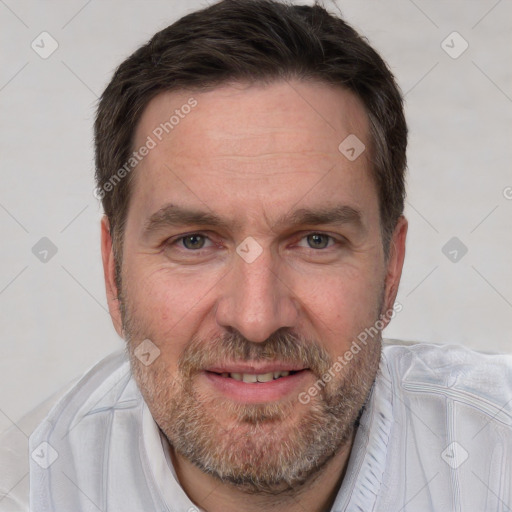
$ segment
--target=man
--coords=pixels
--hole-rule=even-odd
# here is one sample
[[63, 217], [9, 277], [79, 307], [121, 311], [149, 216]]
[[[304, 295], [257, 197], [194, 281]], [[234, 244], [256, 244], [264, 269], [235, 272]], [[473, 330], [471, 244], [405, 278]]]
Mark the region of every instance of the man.
[[275, 511], [286, 512], [506, 510], [512, 506], [512, 364], [509, 357], [480, 355], [461, 348], [424, 345], [381, 347], [381, 331], [400, 308], [395, 302], [404, 259], [407, 223], [403, 215], [406, 132], [401, 95], [389, 70], [377, 53], [348, 25], [319, 6], [291, 6], [268, 0], [226, 0], [183, 18], [162, 31], [120, 65], [101, 98], [95, 128], [97, 195], [103, 203], [102, 252], [109, 309], [117, 332], [126, 340], [126, 353], [115, 354], [100, 362], [60, 401], [30, 438], [32, 511]]

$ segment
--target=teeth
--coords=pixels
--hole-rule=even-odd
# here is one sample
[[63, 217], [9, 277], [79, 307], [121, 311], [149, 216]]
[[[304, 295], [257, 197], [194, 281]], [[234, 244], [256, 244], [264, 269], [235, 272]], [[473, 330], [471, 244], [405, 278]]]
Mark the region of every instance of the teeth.
[[272, 381], [274, 377], [272, 372], [268, 373], [260, 375], [257, 376], [257, 381], [260, 382], [267, 382]]
[[271, 372], [264, 374], [259, 374], [257, 375], [253, 374], [231, 373], [222, 373], [222, 377], [230, 377], [238, 381], [242, 381], [247, 383], [264, 382], [269, 382], [276, 379], [289, 376], [290, 372], [288, 371], [278, 371], [276, 372]]

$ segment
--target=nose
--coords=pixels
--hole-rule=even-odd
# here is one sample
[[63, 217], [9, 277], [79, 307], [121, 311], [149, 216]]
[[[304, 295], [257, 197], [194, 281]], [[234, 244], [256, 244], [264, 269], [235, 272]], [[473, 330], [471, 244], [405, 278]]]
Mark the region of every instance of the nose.
[[286, 276], [279, 273], [279, 265], [273, 264], [272, 256], [267, 248], [256, 260], [249, 263], [237, 255], [230, 271], [223, 281], [223, 288], [217, 304], [216, 313], [216, 320], [218, 324], [226, 329], [233, 328], [237, 330], [248, 340], [252, 342], [263, 342], [272, 334], [279, 329], [285, 327], [291, 328], [296, 326], [298, 318], [298, 309], [297, 302], [291, 289], [291, 283], [287, 282]]

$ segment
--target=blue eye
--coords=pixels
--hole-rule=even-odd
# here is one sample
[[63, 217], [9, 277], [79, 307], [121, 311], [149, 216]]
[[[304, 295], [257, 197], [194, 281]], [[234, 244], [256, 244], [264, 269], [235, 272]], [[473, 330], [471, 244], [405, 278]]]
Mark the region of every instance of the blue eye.
[[[196, 252], [198, 256], [202, 256], [211, 249], [221, 249], [221, 246], [211, 240], [209, 236], [201, 232], [193, 233], [194, 232], [177, 237], [178, 238], [168, 240], [166, 244], [169, 249], [173, 251], [176, 255], [180, 253], [184, 256], [186, 253], [190, 256], [192, 252]], [[302, 236], [296, 246], [306, 249], [326, 253], [331, 253], [334, 246], [339, 246], [340, 250], [345, 242], [323, 232], [311, 232]]]
[[[310, 233], [302, 238], [299, 243], [299, 246], [311, 249], [319, 250], [328, 248], [336, 242], [332, 236], [322, 233]], [[304, 246], [304, 240], [308, 244]]]

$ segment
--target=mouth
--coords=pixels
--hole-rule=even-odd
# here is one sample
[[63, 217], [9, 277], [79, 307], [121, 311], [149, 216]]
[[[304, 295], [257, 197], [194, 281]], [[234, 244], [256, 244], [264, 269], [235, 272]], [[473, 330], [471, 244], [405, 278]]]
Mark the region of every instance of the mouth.
[[300, 371], [305, 371], [303, 370], [285, 370], [283, 371], [274, 371], [263, 373], [256, 374], [254, 373], [230, 372], [209, 372], [220, 376], [223, 378], [228, 378], [233, 379], [240, 382], [249, 383], [264, 383], [269, 382], [296, 374]]
[[299, 392], [305, 388], [305, 383], [314, 374], [307, 368], [294, 367], [283, 363], [279, 365], [268, 365], [264, 367], [237, 366], [233, 365], [220, 368], [210, 368], [202, 371], [201, 375], [210, 390], [234, 401], [245, 403], [263, 403], [281, 400], [288, 397], [294, 393], [298, 396]]

